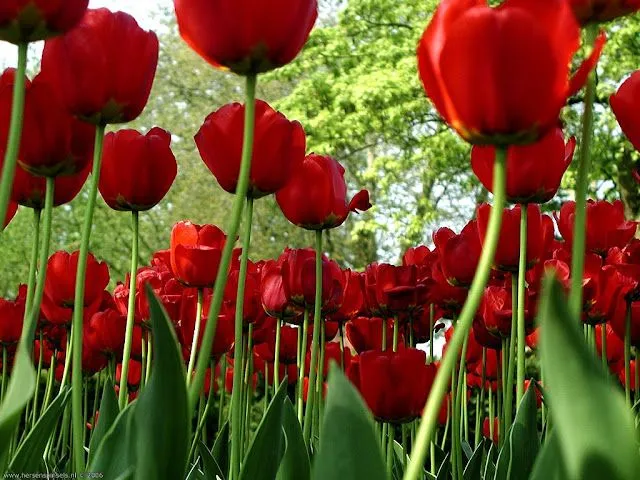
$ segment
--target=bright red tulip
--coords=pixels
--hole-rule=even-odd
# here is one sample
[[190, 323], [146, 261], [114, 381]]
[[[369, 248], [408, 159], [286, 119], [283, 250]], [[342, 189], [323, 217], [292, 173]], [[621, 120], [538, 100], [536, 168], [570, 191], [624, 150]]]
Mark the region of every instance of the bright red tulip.
[[595, 337], [597, 349], [599, 356], [602, 356], [602, 330], [604, 327], [606, 334], [606, 351], [607, 361], [610, 366], [624, 360], [624, 342], [622, 337], [618, 336], [610, 324], [606, 323], [607, 324], [596, 325], [595, 330]]
[[440, 228], [433, 234], [433, 238], [440, 261], [439, 265], [447, 281], [454, 286], [469, 286], [472, 282], [481, 253], [482, 248], [478, 231], [478, 223], [475, 221], [470, 221], [459, 234], [455, 234], [450, 228]]
[[126, 317], [113, 309], [109, 309], [94, 314], [85, 326], [83, 331], [85, 338], [83, 343], [91, 349], [96, 350], [108, 357], [113, 357], [117, 358], [121, 356], [124, 347], [126, 324]]
[[[575, 137], [571, 137], [565, 145], [564, 135], [561, 128], [557, 127], [551, 130], [538, 141], [530, 145], [520, 146], [510, 146], [508, 150], [506, 170], [507, 174], [506, 193], [508, 201], [512, 203], [545, 203], [551, 200], [556, 194], [560, 186], [562, 178], [572, 161], [576, 145]], [[486, 189], [492, 192], [493, 172], [496, 150], [493, 146], [474, 146], [472, 150], [471, 163], [474, 173]]]
[[570, 0], [569, 2], [580, 24], [585, 25], [595, 22], [606, 22], [624, 16], [628, 15], [640, 10], [640, 0]]
[[499, 7], [491, 8], [486, 0], [444, 0], [439, 5], [418, 46], [419, 70], [426, 92], [441, 115], [467, 141], [478, 144], [495, 144], [532, 143], [555, 125], [561, 108], [565, 105], [567, 98], [581, 88], [600, 54], [604, 41], [602, 35], [590, 58], [584, 63], [574, 77], [570, 78], [570, 67], [573, 57], [580, 45], [580, 29], [567, 0], [506, 0]]
[[[276, 192], [286, 185], [292, 175], [303, 162], [306, 151], [306, 139], [304, 131], [300, 123], [296, 121], [290, 121], [282, 114], [274, 110], [265, 101], [257, 100], [256, 105], [255, 133], [248, 194], [251, 198], [259, 198]], [[224, 190], [230, 193], [235, 193], [239, 176], [243, 145], [245, 106], [238, 103], [226, 105], [208, 116], [195, 137], [195, 141], [202, 159]]]
[[171, 133], [154, 126], [145, 136], [134, 130], [123, 130], [107, 134], [104, 141], [102, 165], [99, 183], [100, 192], [106, 203], [114, 210], [142, 211], [151, 209], [161, 201], [169, 190], [177, 174], [177, 162], [171, 150]]
[[371, 206], [368, 192], [364, 189], [357, 194], [347, 203], [347, 187], [344, 178], [345, 171], [341, 164], [331, 157], [312, 154], [307, 156], [302, 164], [293, 174], [287, 185], [276, 193], [276, 199], [284, 215], [291, 223], [309, 230], [319, 230], [335, 228], [343, 224], [350, 212], [367, 211]]
[[640, 70], [633, 73], [619, 88], [617, 92], [610, 97], [610, 101], [611, 107], [621, 128], [636, 150], [640, 151], [640, 115], [638, 112], [640, 93]]
[[159, 45], [156, 35], [141, 29], [132, 16], [122, 12], [114, 13], [104, 9], [89, 10], [75, 29], [61, 37], [46, 41], [42, 59], [42, 73], [61, 94], [69, 110], [74, 114], [91, 123], [99, 124], [122, 123], [131, 121], [138, 117], [147, 103], [157, 66]]
[[298, 54], [306, 42], [316, 20], [318, 12], [317, 0], [271, 0], [267, 2], [252, 0], [174, 0], [175, 9], [181, 36], [197, 53], [214, 66], [227, 68], [236, 73], [245, 75], [262, 73], [290, 63]]
[[0, 4], [0, 40], [16, 44], [39, 41], [66, 32], [76, 26], [86, 12], [89, 0], [3, 0]]
[[289, 290], [289, 283], [285, 281], [284, 274], [287, 269], [283, 266], [283, 262], [286, 262], [286, 257], [282, 257], [277, 261], [269, 261], [263, 266], [261, 274], [262, 278], [260, 288], [262, 305], [266, 313], [271, 316], [282, 319], [287, 319], [294, 318], [299, 315], [299, 311], [293, 304]]
[[[190, 351], [193, 341], [196, 315], [197, 299], [196, 295], [184, 294], [180, 316], [179, 337], [184, 348]], [[219, 315], [215, 336], [210, 355], [213, 358], [218, 358], [231, 350], [234, 340], [234, 317], [227, 315]], [[211, 299], [211, 295], [209, 292], [204, 299], [198, 340], [197, 342], [198, 354], [203, 353], [200, 347], [208, 319], [208, 315]]]
[[634, 287], [614, 266], [602, 266], [602, 260], [598, 255], [591, 253], [586, 256], [585, 261], [583, 288], [584, 305], [582, 318], [585, 323], [594, 325], [611, 321], [613, 325], [616, 309], [626, 304], [625, 297]]
[[344, 282], [343, 301], [338, 311], [334, 313], [330, 316], [331, 320], [343, 323], [361, 313], [365, 305], [363, 277], [361, 273], [349, 269], [343, 270]]
[[19, 339], [22, 331], [23, 321], [25, 310], [26, 298], [27, 290], [26, 285], [20, 285], [17, 297], [13, 300], [7, 300], [0, 297], [0, 343], [4, 345], [16, 343]]

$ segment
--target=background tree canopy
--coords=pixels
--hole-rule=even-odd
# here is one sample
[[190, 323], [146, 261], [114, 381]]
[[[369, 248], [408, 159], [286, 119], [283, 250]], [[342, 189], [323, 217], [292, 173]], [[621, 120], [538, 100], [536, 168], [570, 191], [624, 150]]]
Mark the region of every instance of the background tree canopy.
[[[438, 1], [434, 0], [321, 0], [322, 17], [302, 55], [290, 66], [261, 78], [258, 95], [305, 126], [309, 151], [336, 156], [347, 168], [347, 182], [352, 192], [368, 187], [375, 208], [364, 214], [352, 217], [344, 227], [331, 232], [327, 246], [329, 254], [345, 265], [360, 268], [375, 260], [396, 261], [406, 247], [430, 242], [432, 230], [445, 224], [459, 229], [474, 213], [475, 205], [488, 197], [470, 171], [469, 147], [445, 126], [425, 97], [417, 72], [415, 50], [419, 39]], [[151, 98], [143, 116], [128, 128], [148, 129], [156, 124], [173, 132], [173, 149], [179, 164], [179, 175], [169, 195], [156, 209], [141, 215], [141, 262], [146, 263], [154, 250], [168, 247], [171, 225], [181, 219], [224, 226], [232, 197], [221, 190], [197, 153], [193, 137], [208, 114], [228, 102], [242, 100], [242, 79], [213, 69], [198, 57], [180, 40], [171, 9], [158, 11], [161, 50], [158, 71]], [[623, 198], [630, 217], [640, 217], [640, 189], [629, 173], [638, 156], [620, 132], [608, 105], [608, 98], [628, 73], [640, 67], [640, 18], [636, 16], [608, 26], [609, 40], [599, 66], [596, 127], [590, 195], [608, 199]], [[110, 264], [113, 281], [123, 280], [129, 264], [130, 215], [111, 210], [99, 199], [92, 239], [92, 251]], [[251, 256], [255, 258], [277, 257], [285, 245], [306, 246], [312, 242], [311, 235], [292, 226], [284, 219], [272, 197], [258, 201]], [[23, 207], [3, 236], [3, 248], [0, 266], [0, 294], [12, 294], [27, 276], [33, 212]], [[53, 251], [78, 249], [85, 197], [82, 193], [75, 201], [54, 211]], [[582, 103], [580, 96], [562, 113], [567, 135], [578, 133]], [[575, 172], [569, 171], [558, 199], [571, 198]]]

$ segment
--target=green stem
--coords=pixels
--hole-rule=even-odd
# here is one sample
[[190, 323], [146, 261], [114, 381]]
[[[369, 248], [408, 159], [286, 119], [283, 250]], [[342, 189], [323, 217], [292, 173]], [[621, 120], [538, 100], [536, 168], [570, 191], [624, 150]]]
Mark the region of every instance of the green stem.
[[302, 428], [303, 422], [303, 409], [304, 405], [303, 398], [303, 386], [305, 370], [307, 340], [308, 334], [309, 312], [305, 307], [303, 315], [303, 325], [301, 331], [299, 327], [298, 332], [302, 331], [301, 335], [301, 339], [299, 343], [300, 347], [300, 360], [298, 366], [298, 386], [297, 391], [298, 393], [297, 414], [299, 422]]
[[602, 364], [605, 370], [608, 371], [607, 345], [607, 325], [602, 323], [601, 328], [601, 354]]
[[624, 359], [625, 381], [625, 396], [628, 408], [631, 408], [630, 377], [630, 356], [631, 328], [631, 302], [627, 302], [625, 321], [624, 350]]
[[36, 387], [33, 400], [33, 408], [31, 421], [31, 428], [34, 427], [38, 417], [37, 415], [38, 409], [39, 394], [43, 362], [43, 357], [44, 353], [43, 348], [43, 336], [42, 331], [40, 331], [39, 338], [39, 347], [38, 364], [36, 376]]
[[429, 363], [434, 363], [434, 334], [435, 312], [435, 305], [430, 303], [429, 307], [430, 313], [429, 317], [430, 325], [429, 336], [430, 334], [429, 349]]
[[513, 388], [514, 376], [517, 360], [514, 354], [516, 346], [518, 325], [517, 312], [517, 278], [512, 275], [512, 319], [511, 332], [507, 355], [508, 363], [507, 377], [504, 381], [505, 386], [504, 399], [504, 430], [500, 433], [505, 435], [511, 425], [513, 417]]
[[145, 378], [147, 382], [150, 377], [152, 366], [153, 351], [152, 350], [153, 346], [152, 335], [151, 331], [147, 331], [146, 340], [143, 335], [142, 343], [146, 342], [147, 346], [147, 361], [145, 370]]
[[[143, 338], [141, 342], [141, 373], [139, 389], [141, 390], [145, 387], [146, 383], [146, 366], [148, 363], [147, 348], [146, 343]], [[125, 378], [124, 376], [120, 379]], [[126, 404], [126, 399], [125, 402]]]
[[[255, 123], [255, 96], [257, 80], [257, 76], [251, 75], [246, 77], [246, 100], [242, 157], [235, 197], [226, 234], [227, 238], [221, 257], [215, 283], [206, 326], [201, 344], [201, 351], [210, 352], [214, 341], [218, 318], [223, 298], [230, 262], [244, 207], [249, 185], [249, 175], [253, 150]], [[202, 389], [209, 359], [209, 355], [201, 355], [197, 360], [194, 378], [189, 388], [189, 403], [190, 411], [193, 412]]]
[[55, 375], [56, 359], [56, 351], [51, 357], [49, 369], [47, 373], [47, 383], [45, 391], [44, 398], [42, 406], [40, 410], [40, 416], [42, 416], [46, 410], [49, 404], [51, 397]]
[[82, 354], [83, 318], [86, 271], [93, 217], [97, 197], [98, 183], [100, 174], [105, 126], [99, 125], [96, 130], [92, 176], [89, 189], [88, 200], [82, 232], [81, 242], [77, 268], [72, 326], [72, 400], [73, 454], [75, 472], [80, 473], [85, 471], [84, 428], [82, 408]]
[[[571, 277], [571, 289], [569, 299], [570, 310], [576, 322], [580, 322], [580, 314], [582, 310], [582, 288], [586, 242], [585, 238], [586, 220], [586, 199], [588, 191], [588, 184], [591, 159], [591, 146], [593, 134], [594, 118], [594, 104], [596, 92], [596, 76], [595, 71], [590, 73], [587, 81], [582, 122], [582, 129], [575, 198], [575, 220], [573, 234]], [[598, 32], [598, 24], [592, 24], [587, 29], [587, 44], [593, 46]]]
[[[275, 350], [274, 363], [273, 382], [274, 396], [277, 391], [279, 380], [279, 360], [281, 345], [281, 337], [282, 319], [278, 318], [276, 320], [276, 329]], [[265, 386], [265, 395], [268, 389]]]
[[[248, 199], [245, 214], [245, 222], [243, 236], [242, 251], [240, 259], [240, 266], [236, 301], [235, 324], [234, 370], [232, 396], [232, 436], [231, 441], [232, 445], [231, 456], [231, 480], [237, 479], [240, 469], [243, 432], [242, 425], [242, 418], [243, 390], [242, 386], [243, 346], [243, 316], [244, 294], [245, 289], [253, 212], [253, 199]], [[212, 346], [206, 348], [203, 341], [202, 351], [209, 352]], [[207, 355], [201, 355], [198, 360], [199, 364], [203, 358], [207, 358]], [[227, 243], [232, 244], [230, 236]], [[207, 323], [206, 331], [210, 324]], [[246, 355], [250, 355], [249, 350]]]
[[397, 352], [398, 346], [399, 327], [399, 323], [398, 316], [396, 315], [393, 320], [393, 333], [392, 346], [393, 352]]
[[498, 242], [501, 227], [503, 210], [505, 202], [505, 188], [506, 178], [505, 171], [506, 149], [498, 148], [496, 155], [493, 184], [494, 201], [483, 249], [467, 299], [458, 320], [458, 326], [455, 331], [437, 374], [428, 400], [423, 412], [422, 418], [411, 460], [405, 473], [404, 480], [417, 480], [422, 474], [424, 462], [429, 444], [434, 432], [439, 411], [447, 389], [448, 380], [456, 365], [457, 358], [463, 343], [468, 334], [488, 280]]
[[528, 223], [527, 219], [528, 215], [527, 205], [521, 205], [520, 232], [520, 243], [519, 262], [517, 282], [517, 373], [516, 396], [516, 404], [518, 409], [524, 394], [525, 368], [525, 347], [526, 343], [525, 320], [525, 303], [526, 285], [525, 278], [527, 267], [527, 238], [528, 234], [527, 229]]
[[40, 228], [40, 224], [42, 209], [34, 209], [34, 213], [33, 236], [27, 287], [27, 293], [26, 306], [24, 314], [24, 322], [28, 322], [28, 316], [33, 298], [36, 280], [36, 275], [38, 263]]
[[320, 339], [322, 296], [322, 230], [316, 230], [315, 235], [316, 250], [315, 289], [314, 322], [310, 362], [309, 383], [307, 405], [305, 410], [303, 434], [306, 446], [310, 448], [312, 417], [314, 406], [315, 393], [317, 374], [317, 366], [318, 350]]
[[199, 287], [197, 295], [197, 299], [196, 316], [194, 326], [193, 336], [188, 364], [186, 381], [188, 386], [191, 380], [193, 370], [195, 363], [198, 341], [200, 330], [201, 321], [203, 304], [203, 289]]
[[341, 322], [339, 322], [339, 337], [340, 359], [341, 363], [340, 365], [343, 372], [345, 371], [345, 355], [344, 332], [344, 324]]
[[5, 345], [2, 345], [2, 377], [1, 386], [0, 401], [4, 400], [6, 390], [7, 370], [8, 359], [7, 358], [7, 349]]
[[10, 123], [3, 168], [0, 183], [0, 223], [4, 223], [11, 194], [21, 140], [23, 125], [24, 103], [25, 99], [26, 69], [27, 63], [28, 43], [22, 43], [18, 45], [18, 63], [13, 88], [13, 93]]
[[253, 394], [253, 383], [252, 379], [253, 373], [253, 324], [249, 324], [247, 339], [247, 348], [244, 357], [245, 367], [243, 391], [244, 407], [242, 418], [241, 430], [243, 434], [241, 445], [241, 449], [240, 458], [244, 458], [248, 446], [250, 434], [251, 415]]
[[389, 423], [388, 435], [387, 440], [387, 456], [386, 460], [387, 472], [387, 478], [392, 478], [393, 465], [394, 461], [394, 454], [393, 450], [394, 436], [395, 429], [393, 424]]
[[[121, 371], [121, 376], [119, 388], [119, 406], [121, 410], [125, 408], [128, 399], [127, 388], [128, 373], [133, 339], [133, 333], [135, 322], [137, 274], [138, 266], [139, 236], [139, 211], [132, 211], [132, 236], [131, 259], [127, 319]], [[143, 290], [140, 294], [144, 295], [146, 294]]]

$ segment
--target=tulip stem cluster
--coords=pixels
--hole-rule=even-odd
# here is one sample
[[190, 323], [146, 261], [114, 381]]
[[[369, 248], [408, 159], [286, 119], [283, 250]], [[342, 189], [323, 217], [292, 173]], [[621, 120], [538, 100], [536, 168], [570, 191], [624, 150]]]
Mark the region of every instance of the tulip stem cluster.
[[417, 480], [422, 474], [423, 467], [429, 443], [432, 439], [442, 401], [448, 389], [448, 381], [452, 372], [457, 364], [459, 353], [471, 326], [488, 280], [498, 243], [502, 220], [502, 211], [505, 205], [506, 169], [506, 149], [499, 147], [496, 151], [493, 186], [494, 200], [483, 250], [474, 277], [468, 296], [458, 320], [457, 326], [446, 353], [443, 358], [422, 416], [413, 454], [404, 476], [404, 480]]
[[528, 212], [527, 205], [521, 205], [520, 212], [520, 237], [519, 260], [517, 283], [517, 368], [516, 395], [516, 405], [519, 407], [524, 394], [525, 370], [525, 348], [526, 344], [525, 317], [526, 274], [527, 266], [527, 224], [528, 226], [527, 216]]

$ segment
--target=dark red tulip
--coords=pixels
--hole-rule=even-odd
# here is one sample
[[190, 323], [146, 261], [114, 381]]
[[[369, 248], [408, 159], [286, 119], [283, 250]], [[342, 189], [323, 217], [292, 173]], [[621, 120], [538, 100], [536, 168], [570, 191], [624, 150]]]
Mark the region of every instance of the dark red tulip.
[[628, 15], [640, 10], [640, 0], [571, 0], [569, 1], [577, 19], [581, 25], [585, 25], [596, 22], [606, 22], [624, 16]]
[[[637, 228], [637, 221], [626, 221], [623, 202], [619, 200], [613, 202], [588, 200], [586, 214], [586, 250], [605, 256], [611, 247], [624, 247], [635, 235]], [[563, 204], [557, 218], [558, 228], [567, 245], [572, 245], [575, 214], [575, 202], [571, 201]]]
[[369, 195], [366, 190], [361, 190], [347, 203], [347, 186], [344, 178], [345, 170], [339, 162], [328, 156], [311, 154], [306, 157], [301, 165], [292, 175], [287, 185], [276, 193], [276, 200], [286, 218], [295, 225], [310, 230], [319, 230], [335, 228], [343, 224], [350, 212], [366, 211], [370, 208]]
[[[479, 344], [475, 337], [476, 336], [472, 328], [469, 332], [467, 345], [466, 364], [474, 364], [480, 362], [482, 359], [482, 345]], [[454, 327], [450, 326], [444, 333], [446, 343], [443, 347], [442, 355], [444, 355], [454, 334]]]
[[387, 264], [372, 264], [367, 267], [364, 276], [364, 284], [367, 297], [367, 303], [370, 310], [376, 314], [392, 316], [404, 312], [412, 311], [423, 305], [426, 299], [424, 298], [425, 286], [417, 281], [417, 268], [412, 265], [399, 267]]
[[104, 142], [102, 164], [99, 182], [100, 193], [109, 207], [116, 210], [139, 211], [149, 210], [159, 203], [168, 192], [177, 174], [177, 162], [171, 150], [171, 133], [154, 126], [146, 135], [130, 129], [107, 133]]
[[288, 272], [286, 265], [282, 266], [286, 261], [286, 256], [282, 256], [278, 261], [269, 261], [262, 267], [260, 290], [262, 305], [266, 313], [271, 316], [282, 319], [291, 319], [299, 316], [299, 311], [292, 302], [291, 295], [289, 291], [289, 282], [285, 280], [284, 275]]
[[[298, 337], [299, 329], [285, 324], [281, 326], [281, 333], [279, 357], [279, 363], [288, 365], [291, 364], [296, 364], [297, 358]], [[254, 351], [266, 362], [273, 363], [277, 353], [275, 349], [276, 333], [275, 328], [269, 332], [267, 341], [259, 344], [254, 347]], [[310, 338], [308, 338], [306, 343], [308, 348]]]
[[485, 323], [484, 316], [480, 315], [476, 315], [472, 324], [473, 334], [477, 341], [482, 347], [490, 349], [499, 350], [502, 348], [502, 342], [500, 337], [490, 332]]
[[[243, 317], [244, 325], [247, 326], [252, 323], [260, 322], [266, 315], [261, 300], [261, 293], [260, 286], [261, 276], [260, 267], [252, 262], [249, 262], [245, 283], [243, 303]], [[229, 273], [225, 288], [224, 299], [224, 306], [227, 312], [234, 317], [237, 303], [237, 296], [239, 277], [239, 268], [234, 268]]]
[[[640, 151], [640, 124], [638, 110], [638, 99], [640, 95], [640, 70], [633, 73], [619, 88], [617, 92], [610, 97], [610, 101], [611, 107], [621, 128], [636, 150]], [[640, 2], [636, 2], [640, 6]]]
[[76, 26], [86, 12], [89, 0], [3, 0], [0, 6], [0, 40], [16, 44], [39, 41], [66, 32]]
[[[481, 310], [484, 325], [489, 332], [494, 335], [505, 338], [509, 338], [511, 334], [513, 309], [511, 289], [500, 286], [488, 286], [484, 293]], [[525, 292], [525, 323], [528, 329], [533, 326], [536, 312], [535, 308], [536, 304], [535, 292], [529, 290]]]
[[383, 350], [383, 337], [382, 332], [383, 324], [386, 331], [386, 347], [391, 349], [393, 333], [393, 325], [392, 320], [387, 320], [377, 317], [367, 318], [369, 317], [357, 317], [346, 323], [345, 330], [346, 336], [349, 342], [356, 352], [360, 354], [366, 351], [374, 350], [379, 351]]
[[585, 259], [583, 287], [584, 306], [583, 311], [583, 322], [594, 325], [614, 320], [616, 309], [619, 305], [625, 305], [624, 297], [633, 289], [632, 283], [613, 266], [602, 266], [602, 259], [594, 254], [588, 254]]
[[502, 145], [533, 142], [556, 125], [559, 113], [568, 98], [582, 87], [591, 69], [595, 66], [604, 42], [603, 35], [591, 56], [571, 79], [569, 71], [573, 57], [580, 46], [580, 29], [567, 0], [554, 0], [542, 2], [527, 0], [507, 0], [493, 9], [486, 0], [444, 0], [439, 5], [418, 46], [419, 71], [427, 94], [446, 121], [467, 141], [478, 144], [497, 144]]
[[[186, 349], [190, 351], [193, 341], [196, 316], [197, 297], [194, 295], [185, 294], [182, 303], [181, 317], [179, 329], [179, 336], [182, 344]], [[213, 358], [218, 358], [231, 350], [234, 340], [234, 320], [233, 316], [227, 315], [219, 315], [215, 336], [210, 356]], [[211, 299], [211, 294], [207, 294], [204, 299], [198, 341], [197, 340], [198, 352], [202, 353], [200, 347], [208, 319], [208, 315]]]
[[[572, 161], [576, 145], [575, 137], [571, 137], [565, 145], [564, 135], [561, 128], [557, 127], [550, 131], [535, 143], [522, 146], [514, 145], [509, 147], [507, 156], [506, 175], [506, 190], [507, 200], [512, 203], [545, 203], [551, 200], [556, 194], [560, 186], [562, 178]], [[493, 193], [493, 172], [496, 150], [493, 146], [474, 146], [472, 150], [471, 163], [474, 173], [486, 189]]]
[[[255, 134], [249, 184], [248, 197], [259, 198], [276, 192], [286, 185], [292, 175], [303, 162], [306, 151], [306, 139], [304, 131], [300, 123], [296, 121], [290, 121], [282, 114], [274, 110], [264, 101], [256, 100]], [[245, 106], [238, 103], [226, 105], [209, 115], [194, 138], [202, 159], [224, 190], [230, 193], [235, 193], [239, 176], [243, 145]]]
[[88, 346], [88, 348], [95, 350], [108, 357], [113, 357], [117, 358], [122, 355], [125, 339], [126, 321], [126, 317], [113, 309], [109, 309], [94, 314], [89, 321], [85, 324], [83, 332], [85, 337], [83, 344]]
[[437, 370], [434, 364], [425, 365], [426, 356], [423, 351], [415, 349], [407, 349], [397, 352], [378, 352], [372, 351], [361, 353], [359, 363], [359, 383], [358, 387], [364, 399], [375, 417], [381, 421], [396, 423], [409, 422], [420, 416], [428, 397]]
[[612, 327], [608, 322], [607, 324], [596, 325], [595, 330], [595, 337], [598, 355], [602, 357], [602, 330], [604, 327], [606, 334], [606, 351], [607, 361], [609, 365], [615, 364], [624, 360], [624, 343], [623, 338], [617, 335]]
[[330, 316], [331, 320], [343, 323], [356, 316], [363, 310], [365, 304], [364, 291], [363, 275], [358, 272], [348, 269], [343, 271], [344, 282], [343, 301], [338, 311], [334, 313]]
[[482, 248], [478, 231], [478, 223], [475, 221], [470, 221], [459, 234], [455, 234], [450, 228], [439, 228], [433, 235], [433, 239], [440, 262], [439, 264], [442, 272], [449, 283], [454, 286], [469, 286], [472, 282], [479, 259], [481, 254]]
[[75, 115], [91, 123], [99, 124], [122, 123], [131, 121], [138, 117], [147, 103], [157, 66], [159, 45], [156, 35], [141, 29], [132, 16], [122, 12], [113, 13], [103, 8], [88, 11], [78, 26], [64, 36], [48, 40], [45, 45], [42, 60], [42, 73], [61, 94], [69, 110]]
[[272, 0], [267, 3], [254, 0], [174, 0], [176, 14], [181, 35], [190, 47], [213, 66], [225, 68], [242, 75], [258, 74], [280, 67], [289, 63], [296, 57], [306, 42], [318, 15], [317, 0]]
[[[494, 261], [497, 268], [503, 271], [518, 272], [519, 258], [521, 206], [517, 204], [514, 208], [503, 210], [502, 227]], [[527, 269], [539, 262], [546, 253], [554, 236], [554, 228], [553, 221], [549, 216], [541, 214], [540, 207], [535, 204], [528, 204], [527, 209], [527, 242], [526, 261]], [[483, 204], [478, 209], [478, 227], [480, 238], [484, 241], [488, 227], [491, 205]]]
[[[467, 287], [453, 286], [446, 277], [442, 269], [442, 263], [439, 257], [432, 265], [431, 277], [427, 282], [429, 293], [429, 298], [432, 303], [440, 307], [445, 313], [445, 315], [458, 315], [467, 297], [468, 291]], [[462, 264], [456, 265], [452, 263], [450, 268], [457, 268], [453, 272], [466, 278], [471, 272]], [[451, 257], [451, 262], [456, 261]]]
[[[619, 302], [615, 307], [615, 312], [609, 324], [617, 336], [623, 339], [625, 335], [625, 330], [627, 307], [626, 302]], [[631, 344], [640, 349], [640, 302], [635, 301], [631, 303], [631, 325], [630, 334]]]
[[[127, 378], [127, 383], [129, 390], [137, 391], [137, 390], [141, 380], [142, 370], [142, 363], [135, 360], [131, 360], [129, 364]], [[119, 385], [122, 371], [122, 364], [117, 364], [116, 369], [116, 376], [115, 374], [116, 385]]]
[[489, 418], [485, 417], [483, 421], [483, 426], [482, 431], [483, 437], [491, 441], [496, 445], [500, 444], [499, 443], [499, 434], [500, 426], [498, 417], [494, 417], [493, 422], [493, 436], [491, 436], [491, 423]]
[[174, 225], [171, 234], [171, 266], [173, 273], [177, 279], [186, 285], [198, 288], [212, 287], [215, 281], [222, 251], [226, 240], [226, 235], [217, 227], [213, 225], [197, 225], [187, 221], [182, 221]]
[[4, 345], [16, 343], [20, 339], [25, 311], [27, 289], [26, 285], [20, 285], [17, 297], [13, 300], [7, 300], [0, 297], [0, 343]]

